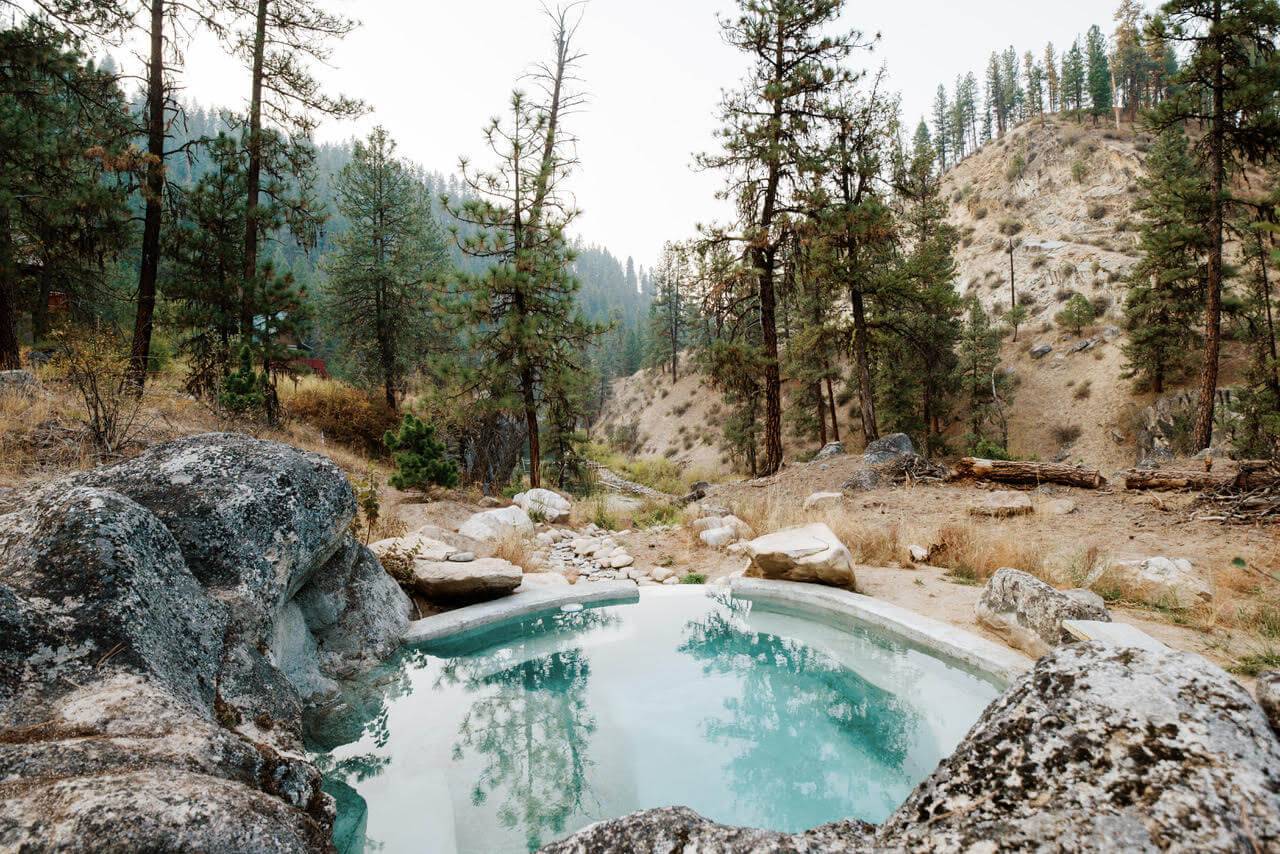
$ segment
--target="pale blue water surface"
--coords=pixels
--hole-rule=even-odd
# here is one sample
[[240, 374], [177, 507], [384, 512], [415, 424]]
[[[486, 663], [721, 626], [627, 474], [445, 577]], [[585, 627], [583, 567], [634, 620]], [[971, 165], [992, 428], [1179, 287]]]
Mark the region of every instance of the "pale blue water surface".
[[956, 745], [1000, 688], [968, 670], [850, 620], [803, 613], [679, 588], [644, 596], [639, 603], [536, 616], [401, 652], [331, 709], [309, 721], [309, 739], [340, 808], [335, 838], [342, 853], [366, 851], [495, 854], [532, 850], [593, 822], [650, 807], [684, 804], [719, 822], [796, 832], [849, 816], [877, 823], [885, 819]]

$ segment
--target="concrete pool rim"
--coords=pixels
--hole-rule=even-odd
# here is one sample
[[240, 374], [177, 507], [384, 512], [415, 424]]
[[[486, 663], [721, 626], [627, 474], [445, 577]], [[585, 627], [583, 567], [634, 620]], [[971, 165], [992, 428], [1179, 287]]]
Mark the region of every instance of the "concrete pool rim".
[[595, 582], [521, 589], [509, 596], [412, 621], [403, 641], [407, 645], [416, 646], [447, 638], [456, 634], [554, 610], [563, 605], [603, 606], [635, 603], [642, 599], [727, 593], [738, 599], [846, 618], [906, 642], [934, 656], [960, 663], [1005, 687], [1033, 665], [1026, 657], [969, 631], [871, 597], [836, 588], [813, 584], [740, 577], [712, 585], [639, 586], [627, 581]]

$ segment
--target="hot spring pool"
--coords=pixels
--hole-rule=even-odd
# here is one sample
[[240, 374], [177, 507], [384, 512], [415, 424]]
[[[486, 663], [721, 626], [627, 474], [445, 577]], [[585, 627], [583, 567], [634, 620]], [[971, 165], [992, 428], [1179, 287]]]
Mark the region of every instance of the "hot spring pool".
[[685, 589], [655, 591], [636, 603], [537, 615], [402, 651], [328, 713], [309, 722], [309, 738], [339, 809], [335, 840], [343, 853], [367, 850], [491, 854], [528, 851], [599, 820], [654, 806], [686, 805], [717, 821], [796, 832], [848, 816], [878, 823], [887, 817], [954, 747], [1000, 689], [993, 681], [855, 622]]

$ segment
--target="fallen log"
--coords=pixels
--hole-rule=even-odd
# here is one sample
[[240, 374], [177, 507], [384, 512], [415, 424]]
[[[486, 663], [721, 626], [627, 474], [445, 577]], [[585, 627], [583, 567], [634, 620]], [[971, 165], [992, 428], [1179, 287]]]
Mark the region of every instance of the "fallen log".
[[1191, 490], [1206, 492], [1216, 492], [1228, 490], [1245, 491], [1280, 485], [1280, 474], [1269, 463], [1257, 461], [1246, 461], [1239, 464], [1237, 472], [1222, 472], [1183, 470], [1130, 470], [1125, 473], [1125, 487], [1130, 490], [1168, 491]]
[[1048, 483], [1094, 489], [1100, 488], [1106, 484], [1106, 480], [1098, 470], [1082, 468], [1062, 464], [993, 460], [974, 458], [961, 458], [956, 465], [956, 478], [971, 478], [1009, 484], [1032, 486]]

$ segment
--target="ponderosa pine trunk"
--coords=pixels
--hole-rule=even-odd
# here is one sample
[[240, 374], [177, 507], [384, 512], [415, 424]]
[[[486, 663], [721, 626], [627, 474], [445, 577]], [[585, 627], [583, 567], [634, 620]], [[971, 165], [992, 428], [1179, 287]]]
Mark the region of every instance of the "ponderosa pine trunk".
[[[1224, 181], [1225, 155], [1224, 96], [1226, 84], [1223, 58], [1219, 52], [1214, 67], [1212, 122], [1209, 134], [1209, 145], [1212, 192], [1212, 203], [1210, 227], [1212, 241], [1208, 259], [1208, 277], [1204, 318], [1205, 344], [1199, 384], [1199, 398], [1194, 431], [1194, 442], [1197, 450], [1208, 448], [1212, 442], [1214, 416], [1219, 369], [1221, 330], [1221, 301], [1224, 229]], [[1212, 26], [1215, 31], [1221, 23], [1221, 0], [1215, 0]]]
[[540, 464], [540, 442], [534, 378], [530, 367], [526, 364], [521, 366], [520, 375], [521, 389], [526, 426], [529, 433], [528, 442], [530, 461], [530, 488], [537, 488], [541, 487]]
[[867, 345], [867, 327], [862, 291], [855, 286], [850, 291], [854, 328], [853, 343], [855, 366], [858, 380], [862, 428], [865, 442], [870, 442], [879, 439]]
[[162, 201], [165, 177], [165, 106], [163, 52], [164, 42], [163, 29], [165, 9], [164, 0], [151, 0], [150, 52], [148, 70], [147, 115], [148, 163], [144, 185], [145, 206], [137, 304], [130, 356], [129, 379], [139, 391], [143, 387], [149, 364], [161, 247], [160, 242], [163, 211]]
[[[262, 99], [266, 28], [269, 0], [258, 0], [256, 13], [251, 76], [251, 93], [248, 123], [245, 226], [241, 300], [241, 334], [247, 341], [253, 333], [252, 291], [257, 272], [259, 233], [259, 201], [261, 185], [262, 153]], [[394, 407], [394, 394], [387, 401]]]
[[828, 401], [833, 433], [833, 441], [840, 442], [840, 433], [838, 424], [836, 404], [831, 379], [828, 375], [826, 379], [826, 385]]
[[828, 444], [828, 437], [826, 419], [826, 404], [822, 388], [822, 382], [819, 380], [813, 383], [812, 390], [815, 395], [816, 401], [816, 413], [819, 421], [820, 433], [820, 443], [823, 448]]
[[10, 214], [7, 208], [0, 210], [0, 370], [15, 370], [20, 368], [20, 352], [16, 332], [17, 299], [16, 270], [13, 254]]

